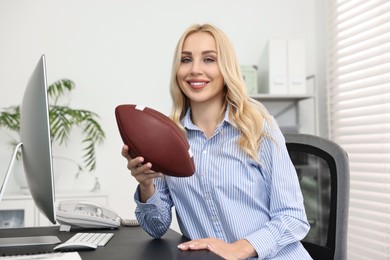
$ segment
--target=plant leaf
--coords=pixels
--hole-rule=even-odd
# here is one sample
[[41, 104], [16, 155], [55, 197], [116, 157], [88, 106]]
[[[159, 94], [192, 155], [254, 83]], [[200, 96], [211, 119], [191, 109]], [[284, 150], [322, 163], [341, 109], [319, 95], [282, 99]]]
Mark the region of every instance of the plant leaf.
[[[83, 158], [84, 166], [90, 171], [96, 170], [96, 146], [102, 143], [105, 138], [105, 134], [97, 120], [100, 117], [95, 113], [91, 111], [79, 109], [73, 109], [68, 106], [63, 106], [57, 105], [58, 101], [66, 92], [70, 92], [75, 88], [75, 84], [72, 80], [66, 79], [60, 79], [49, 86], [47, 91], [49, 100], [49, 111], [50, 131], [52, 142], [57, 142], [61, 145], [64, 144], [66, 145], [69, 140], [73, 127], [80, 127], [84, 136], [82, 143]], [[20, 129], [20, 106], [11, 106], [13, 107], [5, 108], [0, 114], [0, 126], [19, 133]], [[12, 143], [17, 143], [17, 140], [12, 140]], [[83, 169], [80, 165], [79, 170]]]
[[75, 84], [72, 80], [66, 79], [61, 79], [48, 86], [48, 91], [47, 89], [48, 96], [50, 100], [53, 105], [56, 105], [59, 99], [68, 91], [70, 92], [71, 91], [75, 88]]
[[0, 127], [5, 127], [11, 130], [18, 132], [20, 131], [20, 107], [18, 106], [13, 106], [8, 108], [7, 108], [3, 111], [0, 114]]

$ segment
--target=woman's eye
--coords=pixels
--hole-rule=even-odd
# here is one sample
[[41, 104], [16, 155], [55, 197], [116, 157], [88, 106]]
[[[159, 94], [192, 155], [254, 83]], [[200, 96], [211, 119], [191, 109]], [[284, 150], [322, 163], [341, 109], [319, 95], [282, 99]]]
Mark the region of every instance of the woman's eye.
[[188, 63], [192, 61], [189, 57], [183, 57], [181, 60], [182, 63]]
[[209, 63], [213, 62], [216, 60], [213, 58], [206, 58], [205, 57], [204, 62]]

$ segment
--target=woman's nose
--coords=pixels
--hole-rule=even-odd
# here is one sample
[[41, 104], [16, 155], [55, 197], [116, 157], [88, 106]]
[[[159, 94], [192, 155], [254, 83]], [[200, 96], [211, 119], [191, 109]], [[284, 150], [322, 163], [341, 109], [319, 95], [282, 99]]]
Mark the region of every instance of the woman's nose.
[[200, 61], [198, 61], [194, 60], [192, 64], [191, 70], [191, 74], [197, 75], [202, 73], [202, 65]]

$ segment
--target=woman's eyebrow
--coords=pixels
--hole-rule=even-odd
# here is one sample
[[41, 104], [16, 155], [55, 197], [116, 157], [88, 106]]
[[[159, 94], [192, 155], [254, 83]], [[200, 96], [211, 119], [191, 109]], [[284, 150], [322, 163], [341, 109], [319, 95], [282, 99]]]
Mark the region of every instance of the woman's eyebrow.
[[[202, 54], [207, 54], [212, 53], [216, 54], [217, 52], [214, 50], [205, 50], [207, 51], [203, 51]], [[182, 54], [188, 55], [192, 55], [192, 52], [190, 51], [182, 51]]]
[[216, 54], [217, 52], [214, 50], [205, 50], [207, 51], [203, 51], [202, 54], [207, 54], [212, 53]]

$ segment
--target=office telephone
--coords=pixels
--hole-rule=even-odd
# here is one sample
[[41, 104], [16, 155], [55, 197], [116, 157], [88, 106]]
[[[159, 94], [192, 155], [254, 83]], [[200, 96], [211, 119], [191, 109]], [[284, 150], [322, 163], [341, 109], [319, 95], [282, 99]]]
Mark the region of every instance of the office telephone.
[[67, 225], [72, 227], [93, 228], [117, 228], [121, 225], [121, 220], [119, 216], [113, 211], [107, 208], [97, 204], [91, 202], [83, 201], [70, 200], [66, 200], [59, 203], [59, 205], [56, 212], [57, 220], [61, 225]]

